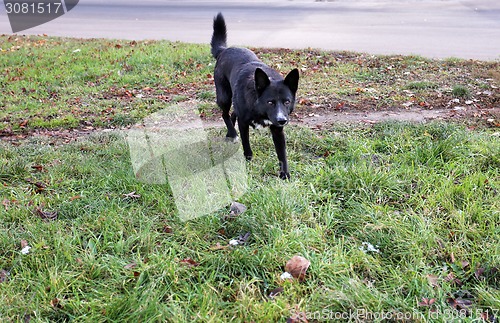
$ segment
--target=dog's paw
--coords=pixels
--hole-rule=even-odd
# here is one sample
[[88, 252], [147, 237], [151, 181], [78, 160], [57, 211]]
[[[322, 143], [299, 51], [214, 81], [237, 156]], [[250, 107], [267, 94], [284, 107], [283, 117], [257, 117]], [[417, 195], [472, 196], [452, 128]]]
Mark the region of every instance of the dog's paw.
[[282, 179], [285, 180], [289, 180], [290, 178], [290, 174], [287, 172], [285, 172], [281, 171], [279, 176], [281, 180]]
[[225, 139], [226, 142], [233, 143], [237, 143], [239, 141], [239, 137], [235, 136], [237, 137], [230, 137], [226, 136]]
[[245, 159], [248, 161], [251, 161], [253, 156], [251, 155], [247, 155], [249, 156], [245, 155]]

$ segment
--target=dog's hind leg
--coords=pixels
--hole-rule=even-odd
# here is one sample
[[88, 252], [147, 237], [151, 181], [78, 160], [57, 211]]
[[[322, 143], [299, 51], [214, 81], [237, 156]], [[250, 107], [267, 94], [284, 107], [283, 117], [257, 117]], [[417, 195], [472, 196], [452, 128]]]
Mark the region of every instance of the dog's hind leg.
[[237, 137], [237, 133], [232, 120], [232, 117], [230, 117], [229, 112], [230, 104], [226, 111], [222, 107], [223, 111], [222, 116], [225, 123], [228, 131], [227, 132], [226, 137], [235, 140]]
[[234, 126], [234, 122], [232, 122], [232, 118], [229, 114], [232, 102], [232, 94], [230, 86], [228, 81], [224, 78], [216, 79], [216, 97], [217, 105], [222, 109], [222, 115], [223, 119], [228, 131], [226, 137], [234, 139], [238, 138], [237, 137], [237, 133]]
[[289, 179], [290, 177], [287, 160], [286, 153], [286, 144], [284, 132], [282, 127], [277, 127], [272, 125], [270, 128], [275, 148], [278, 158], [280, 165], [280, 172], [279, 177], [282, 179]]
[[231, 115], [231, 121], [233, 125], [233, 127], [236, 123], [237, 116], [235, 112], [234, 111]]

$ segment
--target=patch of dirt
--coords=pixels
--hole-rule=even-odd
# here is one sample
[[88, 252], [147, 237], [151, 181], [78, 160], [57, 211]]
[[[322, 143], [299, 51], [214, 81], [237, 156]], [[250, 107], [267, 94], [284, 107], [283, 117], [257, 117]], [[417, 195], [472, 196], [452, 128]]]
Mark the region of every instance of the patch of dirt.
[[[351, 124], [373, 125], [382, 122], [399, 122], [422, 123], [436, 121], [444, 121], [465, 123], [473, 127], [479, 125], [489, 127], [500, 127], [500, 107], [487, 109], [481, 109], [474, 107], [461, 107], [450, 109], [398, 109], [378, 111], [368, 110], [342, 110], [333, 111], [329, 109], [302, 109], [292, 114], [291, 125], [307, 126], [312, 129], [324, 129], [338, 123]], [[30, 133], [22, 134], [12, 134], [0, 133], [0, 140], [18, 145], [29, 140], [42, 144], [53, 145], [61, 145], [70, 143], [99, 131], [108, 132], [114, 131], [117, 129], [101, 129], [78, 129], [48, 130], [40, 129]], [[202, 120], [204, 128], [224, 128], [223, 120], [215, 112], [211, 117], [204, 116]], [[129, 129], [134, 126], [128, 126], [121, 130]]]
[[328, 110], [320, 112], [316, 112], [307, 111], [294, 114], [298, 124], [314, 128], [319, 128], [337, 123], [357, 123], [372, 124], [391, 121], [400, 122], [414, 122], [418, 123], [436, 121], [449, 121], [460, 122], [468, 124], [482, 124], [486, 126], [500, 126], [500, 108], [484, 109], [459, 107], [452, 109], [398, 109], [377, 111], [369, 110], [334, 111]]

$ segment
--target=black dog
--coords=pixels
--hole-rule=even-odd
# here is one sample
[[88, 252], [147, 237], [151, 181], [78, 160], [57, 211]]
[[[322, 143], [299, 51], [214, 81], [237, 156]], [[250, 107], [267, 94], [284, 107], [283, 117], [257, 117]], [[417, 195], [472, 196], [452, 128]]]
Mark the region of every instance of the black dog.
[[[217, 60], [214, 73], [217, 105], [222, 109], [222, 115], [228, 130], [226, 137], [236, 139], [237, 135], [234, 125], [237, 119], [245, 157], [250, 161], [253, 155], [249, 141], [249, 126], [270, 126], [273, 140], [280, 165], [280, 178], [285, 179], [290, 178], [286, 155], [286, 146], [283, 128], [289, 121], [289, 114], [293, 111], [295, 100], [295, 95], [298, 88], [299, 74], [298, 70], [294, 68], [284, 79], [278, 72], [261, 62], [253, 52], [244, 48], [227, 48], [226, 42], [227, 38], [225, 20], [220, 12], [214, 19], [213, 27], [214, 29], [211, 41], [211, 53]], [[233, 114], [228, 114], [233, 103]]]

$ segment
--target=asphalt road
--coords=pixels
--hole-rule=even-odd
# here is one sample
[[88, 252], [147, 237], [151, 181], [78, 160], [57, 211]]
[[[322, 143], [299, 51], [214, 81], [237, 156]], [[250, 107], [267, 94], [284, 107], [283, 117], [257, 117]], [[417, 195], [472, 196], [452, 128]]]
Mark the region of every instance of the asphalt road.
[[[271, 47], [306, 48], [310, 47], [331, 50], [348, 50], [379, 54], [415, 54], [436, 58], [455, 57], [488, 60], [500, 59], [500, 0], [353, 0], [319, 1], [312, 0], [234, 1], [224, 0], [214, 1], [136, 0], [81, 0], [75, 8], [61, 17], [40, 26], [18, 33], [91, 38], [148, 39], [164, 39], [198, 43], [208, 43], [211, 36], [212, 17], [221, 10], [225, 16], [228, 27], [228, 41], [230, 45], [241, 45]], [[12, 30], [3, 5], [0, 11], [0, 34], [11, 34]]]

